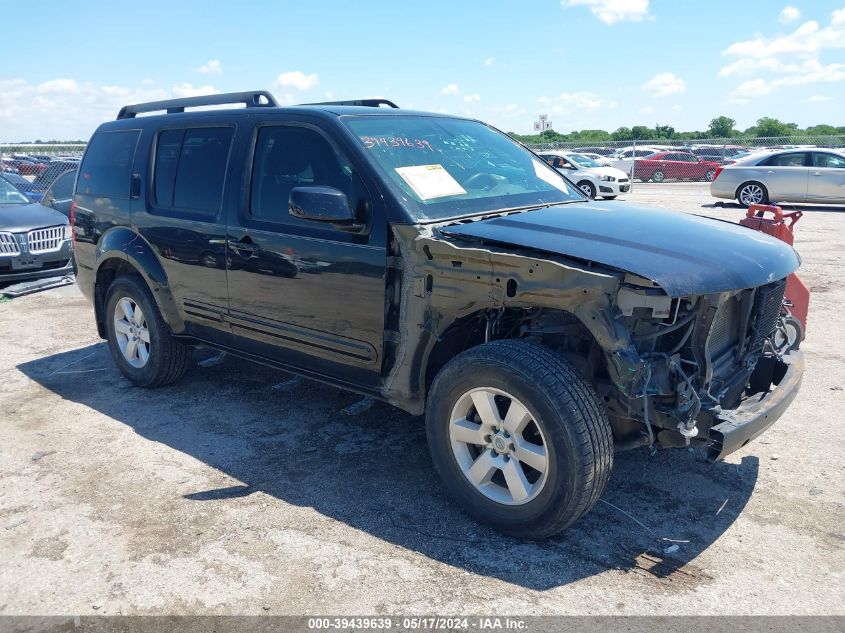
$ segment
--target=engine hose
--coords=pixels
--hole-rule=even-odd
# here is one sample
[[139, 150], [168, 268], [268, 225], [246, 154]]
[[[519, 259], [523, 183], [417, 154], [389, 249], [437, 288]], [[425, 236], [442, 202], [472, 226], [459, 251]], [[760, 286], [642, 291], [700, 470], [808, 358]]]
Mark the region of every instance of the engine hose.
[[694, 319], [696, 315], [696, 311], [693, 310], [682, 318], [672, 325], [653, 332], [638, 336], [632, 337], [639, 342], [655, 338], [674, 331], [682, 327]]

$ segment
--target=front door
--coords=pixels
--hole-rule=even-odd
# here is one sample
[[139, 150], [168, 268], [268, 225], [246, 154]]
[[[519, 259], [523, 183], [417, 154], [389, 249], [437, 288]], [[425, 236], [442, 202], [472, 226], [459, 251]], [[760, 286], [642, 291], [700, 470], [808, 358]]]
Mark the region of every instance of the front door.
[[[386, 226], [384, 209], [374, 205], [374, 199], [352, 162], [317, 128], [306, 124], [264, 125], [256, 130], [254, 154], [249, 179], [249, 193], [236, 213], [229, 216], [227, 241], [230, 320], [236, 346], [246, 352], [353, 383], [372, 385], [379, 383], [384, 325], [386, 250]], [[329, 186], [346, 194], [357, 221], [367, 228], [351, 233], [326, 223], [296, 218], [288, 213], [289, 192], [297, 186]]]
[[813, 152], [813, 166], [810, 170], [808, 189], [808, 202], [833, 202], [839, 204], [845, 203], [845, 156], [826, 152]]

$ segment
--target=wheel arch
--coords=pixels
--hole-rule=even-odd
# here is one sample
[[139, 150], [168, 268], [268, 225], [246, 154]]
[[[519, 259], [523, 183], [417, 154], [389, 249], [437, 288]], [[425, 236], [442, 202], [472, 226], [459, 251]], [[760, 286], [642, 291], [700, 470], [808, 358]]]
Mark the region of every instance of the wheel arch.
[[135, 232], [126, 227], [118, 227], [105, 234], [98, 245], [98, 254], [95, 272], [94, 299], [95, 314], [98, 332], [101, 338], [105, 338], [105, 308], [109, 286], [117, 278], [122, 276], [137, 275], [142, 279], [150, 290], [163, 319], [174, 334], [184, 331], [184, 322], [170, 288], [167, 275], [157, 255], [149, 244]]

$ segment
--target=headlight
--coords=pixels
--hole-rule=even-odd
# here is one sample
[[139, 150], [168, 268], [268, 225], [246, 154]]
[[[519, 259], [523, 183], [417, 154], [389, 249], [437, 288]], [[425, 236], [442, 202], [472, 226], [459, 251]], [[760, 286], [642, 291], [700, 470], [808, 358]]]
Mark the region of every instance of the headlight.
[[616, 178], [612, 176], [604, 175], [603, 175], [599, 177], [601, 181], [611, 182], [615, 182]]
[[72, 229], [70, 225], [66, 224], [64, 227], [63, 239], [66, 240], [71, 239], [71, 233]]

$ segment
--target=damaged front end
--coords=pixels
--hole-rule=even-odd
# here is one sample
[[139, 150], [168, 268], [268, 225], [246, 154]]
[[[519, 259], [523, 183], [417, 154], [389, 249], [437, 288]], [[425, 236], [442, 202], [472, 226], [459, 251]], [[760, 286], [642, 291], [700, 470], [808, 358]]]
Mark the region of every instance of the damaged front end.
[[797, 394], [803, 371], [803, 358], [800, 352], [775, 348], [774, 340], [783, 336], [782, 308], [786, 280], [779, 280], [756, 288], [685, 297], [670, 297], [649, 280], [628, 274], [617, 294], [617, 303], [646, 377], [640, 394], [624, 393], [617, 389], [603, 389], [609, 416], [616, 432], [630, 446], [649, 443], [654, 438], [667, 447], [706, 443], [709, 459], [715, 461], [740, 448], [766, 430], [785, 410]]

